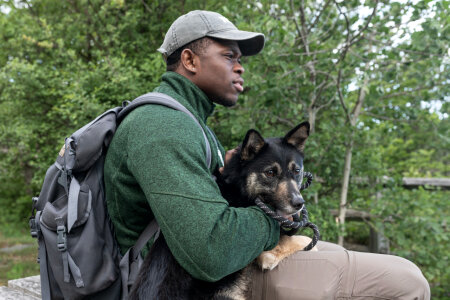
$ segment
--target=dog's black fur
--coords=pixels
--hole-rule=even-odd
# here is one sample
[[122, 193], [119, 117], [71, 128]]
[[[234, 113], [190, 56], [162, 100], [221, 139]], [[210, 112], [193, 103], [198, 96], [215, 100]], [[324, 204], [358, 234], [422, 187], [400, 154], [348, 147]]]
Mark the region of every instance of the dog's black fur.
[[[289, 131], [284, 138], [278, 138], [264, 139], [256, 130], [249, 130], [237, 153], [227, 163], [222, 173], [218, 175], [217, 182], [224, 197], [233, 207], [245, 207], [254, 205], [254, 199], [258, 197], [284, 215], [291, 215], [301, 210], [304, 202], [299, 192], [299, 188], [301, 185], [303, 169], [303, 151], [305, 142], [309, 134], [309, 123], [304, 122]], [[231, 274], [216, 282], [211, 283], [195, 279], [184, 270], [173, 257], [162, 235], [161, 235], [154, 244], [146, 258], [130, 295], [130, 299], [233, 299], [235, 295], [246, 296], [249, 291], [252, 266]]]

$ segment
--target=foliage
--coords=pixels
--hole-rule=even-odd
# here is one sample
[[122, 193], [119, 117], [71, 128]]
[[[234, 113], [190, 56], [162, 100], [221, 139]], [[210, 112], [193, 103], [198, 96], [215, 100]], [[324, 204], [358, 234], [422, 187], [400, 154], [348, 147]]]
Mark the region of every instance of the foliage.
[[389, 239], [392, 251], [398, 255], [411, 260], [420, 266], [428, 266], [422, 269], [425, 276], [432, 283], [433, 295], [443, 295], [448, 292], [446, 284], [450, 275], [447, 267], [449, 262], [448, 246], [449, 242], [448, 227], [450, 213], [449, 206], [445, 204], [448, 200], [448, 192], [436, 190], [426, 190], [421, 188], [417, 190], [407, 190], [395, 186], [383, 190], [383, 199], [389, 199], [389, 201], [373, 201], [371, 205], [373, 213], [383, 216], [383, 219], [377, 220], [379, 228], [383, 227], [385, 236]]
[[[305, 168], [320, 178], [303, 194], [310, 202], [309, 209], [312, 220], [318, 224], [325, 240], [336, 241], [339, 231], [328, 210], [338, 208], [347, 148], [352, 154], [347, 207], [368, 211], [380, 217], [373, 225], [383, 227], [395, 253], [411, 259], [421, 267], [433, 287], [433, 298], [445, 297], [445, 282], [449, 276], [446, 266], [449, 245], [447, 224], [448, 208], [444, 205], [448, 191], [406, 190], [401, 186], [400, 177], [449, 177], [449, 73], [449, 1], [308, 1], [292, 0], [252, 1], [230, 0], [225, 3], [216, 0], [198, 1], [112, 1], [4, 0], [0, 2], [0, 180], [0, 204], [3, 209], [0, 224], [23, 222], [29, 213], [30, 197], [38, 193], [46, 169], [56, 157], [64, 137], [105, 109], [154, 89], [164, 69], [164, 62], [155, 51], [172, 21], [182, 13], [195, 9], [215, 10], [230, 18], [240, 29], [264, 32], [267, 39], [264, 51], [256, 57], [243, 58], [245, 89], [237, 106], [232, 108], [218, 107], [210, 123], [224, 145], [229, 149], [240, 143], [247, 129], [256, 128], [266, 136], [278, 136], [303, 120], [309, 120], [313, 127], [306, 149]], [[436, 245], [431, 254], [427, 245]], [[383, 176], [391, 178], [387, 183]]]
[[0, 227], [0, 250], [0, 286], [7, 285], [7, 281], [14, 279], [35, 275], [39, 273], [39, 266], [36, 262], [37, 254], [37, 244], [28, 233], [16, 226], [7, 225], [5, 224]]

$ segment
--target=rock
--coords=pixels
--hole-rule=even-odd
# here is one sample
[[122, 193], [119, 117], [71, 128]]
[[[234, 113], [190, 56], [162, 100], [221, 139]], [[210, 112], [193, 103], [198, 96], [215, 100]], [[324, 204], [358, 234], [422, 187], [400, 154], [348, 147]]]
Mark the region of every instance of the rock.
[[36, 297], [19, 290], [12, 288], [4, 286], [0, 286], [0, 300], [34, 300], [41, 299], [40, 297]]
[[41, 297], [40, 281], [40, 277], [41, 276], [38, 275], [34, 276], [13, 280], [9, 280], [8, 283], [8, 287], [13, 288], [17, 290], [22, 291], [26, 293], [39, 298]]
[[8, 286], [0, 286], [0, 300], [34, 300], [41, 299], [40, 283], [40, 279], [39, 275], [35, 276], [29, 277], [13, 280], [8, 281]]

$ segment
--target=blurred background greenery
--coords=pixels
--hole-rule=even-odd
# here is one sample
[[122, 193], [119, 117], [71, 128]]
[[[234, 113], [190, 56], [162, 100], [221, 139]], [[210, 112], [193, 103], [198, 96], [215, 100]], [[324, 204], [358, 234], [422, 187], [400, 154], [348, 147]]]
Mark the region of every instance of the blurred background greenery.
[[[390, 245], [391, 253], [405, 257], [419, 265], [432, 287], [433, 299], [449, 299], [449, 283], [449, 192], [443, 189], [427, 185], [407, 190], [401, 180], [405, 177], [449, 178], [450, 51], [449, 1], [335, 1], [263, 0], [259, 1], [177, 0], [77, 0], [37, 0], [17, 1], [1, 0], [0, 5], [0, 183], [0, 247], [5, 250], [17, 244], [34, 245], [21, 250], [0, 251], [0, 285], [8, 279], [39, 273], [35, 262], [36, 248], [27, 231], [32, 196], [38, 194], [47, 168], [56, 157], [65, 137], [107, 108], [118, 105], [124, 100], [130, 100], [156, 87], [165, 67], [163, 59], [156, 51], [171, 23], [181, 14], [198, 8], [221, 12], [241, 29], [263, 32], [267, 38], [265, 50], [255, 57], [244, 58], [245, 90], [237, 106], [230, 109], [218, 107], [209, 124], [227, 148], [236, 146], [249, 128], [256, 128], [266, 136], [277, 136], [306, 119], [313, 127], [306, 149], [305, 168], [319, 178], [305, 193], [311, 218], [320, 228], [324, 241], [368, 243], [368, 225], [384, 234]], [[343, 222], [347, 208], [370, 213], [373, 217], [365, 223]], [[330, 214], [331, 209], [337, 210], [337, 217]]]

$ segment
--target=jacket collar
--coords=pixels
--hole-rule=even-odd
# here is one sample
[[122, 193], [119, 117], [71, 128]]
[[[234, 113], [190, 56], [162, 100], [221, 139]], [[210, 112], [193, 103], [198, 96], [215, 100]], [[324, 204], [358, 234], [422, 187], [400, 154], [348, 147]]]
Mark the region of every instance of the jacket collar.
[[155, 91], [169, 95], [178, 101], [183, 105], [200, 120], [206, 123], [207, 118], [214, 112], [215, 105], [206, 95], [205, 93], [187, 78], [175, 72], [167, 72], [162, 75], [162, 80], [160, 86], [155, 89]]

